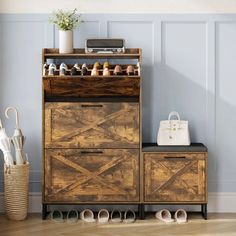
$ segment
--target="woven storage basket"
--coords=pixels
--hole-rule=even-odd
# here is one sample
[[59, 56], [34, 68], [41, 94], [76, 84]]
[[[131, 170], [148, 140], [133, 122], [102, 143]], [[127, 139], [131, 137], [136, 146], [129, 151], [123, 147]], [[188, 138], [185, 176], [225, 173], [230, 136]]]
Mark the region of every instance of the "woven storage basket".
[[4, 166], [4, 178], [5, 200], [5, 211], [8, 218], [8, 219], [13, 220], [24, 220], [27, 216], [28, 206], [28, 202], [29, 180], [29, 163], [21, 165], [16, 165]]

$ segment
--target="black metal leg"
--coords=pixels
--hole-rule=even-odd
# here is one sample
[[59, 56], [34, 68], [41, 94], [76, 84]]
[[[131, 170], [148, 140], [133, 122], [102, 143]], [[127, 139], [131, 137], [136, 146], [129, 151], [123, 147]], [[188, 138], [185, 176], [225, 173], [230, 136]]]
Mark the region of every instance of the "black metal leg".
[[204, 219], [207, 220], [207, 204], [205, 204], [204, 207]]
[[145, 218], [145, 213], [144, 204], [139, 204], [138, 206], [139, 218], [140, 220], [144, 220]]
[[46, 204], [42, 204], [42, 220], [45, 220], [47, 216], [47, 205]]
[[201, 210], [203, 218], [204, 218], [206, 221], [208, 217], [207, 214], [207, 204], [202, 204], [201, 206]]

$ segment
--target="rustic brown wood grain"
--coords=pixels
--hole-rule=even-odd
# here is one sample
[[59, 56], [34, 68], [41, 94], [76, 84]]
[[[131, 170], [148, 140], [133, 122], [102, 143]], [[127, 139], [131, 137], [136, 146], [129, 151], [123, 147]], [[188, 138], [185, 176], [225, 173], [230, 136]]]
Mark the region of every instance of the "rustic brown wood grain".
[[58, 97], [88, 98], [89, 97], [117, 97], [121, 96], [132, 97], [139, 97], [140, 81], [140, 77], [91, 77], [89, 76], [84, 78], [80, 77], [70, 77], [66, 78], [60, 77], [48, 77], [43, 79], [44, 87], [44, 93], [47, 98]]
[[45, 201], [62, 202], [81, 202], [93, 202], [100, 201], [104, 202], [125, 201], [131, 201], [129, 202], [139, 201], [139, 149], [68, 149], [47, 149], [45, 152], [46, 165], [50, 164], [50, 168], [46, 167], [45, 184]]
[[46, 148], [139, 148], [139, 103], [46, 103], [45, 106], [45, 144]]
[[83, 48], [77, 48], [73, 50], [73, 53], [67, 54], [61, 54], [59, 53], [59, 49], [51, 48], [45, 48], [44, 50], [43, 48], [44, 59], [49, 58], [93, 58], [99, 58], [97, 59], [106, 58], [104, 59], [111, 58], [117, 58], [115, 59], [122, 58], [126, 59], [128, 58], [132, 58], [140, 59], [141, 57], [141, 49], [137, 48], [127, 48], [125, 52], [126, 53], [109, 53], [105, 54], [91, 53], [85, 53], [85, 49]]
[[144, 197], [146, 202], [206, 202], [206, 157], [205, 153], [194, 153], [190, 154], [182, 153], [155, 153], [149, 154], [145, 153], [144, 156], [144, 170], [145, 174], [144, 179], [145, 196]]

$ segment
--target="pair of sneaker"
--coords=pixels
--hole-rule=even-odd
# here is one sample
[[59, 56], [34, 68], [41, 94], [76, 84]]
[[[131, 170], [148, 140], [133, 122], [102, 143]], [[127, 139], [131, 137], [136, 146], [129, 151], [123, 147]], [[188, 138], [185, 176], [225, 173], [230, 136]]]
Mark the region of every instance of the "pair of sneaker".
[[174, 216], [174, 220], [171, 216], [171, 215], [170, 211], [166, 209], [161, 209], [163, 210], [158, 211], [155, 216], [156, 216], [157, 219], [163, 222], [168, 223], [176, 222], [179, 223], [186, 223], [187, 221], [187, 214], [185, 210], [183, 209], [179, 209], [175, 212]]
[[[107, 209], [102, 209], [98, 212], [97, 221], [98, 223], [107, 223], [111, 218], [111, 222], [115, 223], [119, 223], [123, 221], [125, 223], [131, 223], [135, 222], [136, 218], [135, 212], [129, 209], [130, 210], [125, 211], [124, 215], [124, 219], [122, 219], [122, 215], [121, 211], [117, 210], [113, 210], [110, 215]], [[95, 222], [97, 220], [95, 220], [93, 211], [89, 209], [84, 209], [80, 214], [80, 216], [81, 220], [82, 220], [89, 223]]]
[[[64, 63], [61, 63], [60, 66], [59, 71], [59, 75], [61, 76], [65, 76], [68, 70], [68, 66]], [[55, 64], [53, 63], [51, 63], [48, 68], [48, 75], [51, 76], [55, 75], [57, 68]], [[47, 65], [48, 64], [44, 64], [43, 76], [44, 75], [46, 75]]]

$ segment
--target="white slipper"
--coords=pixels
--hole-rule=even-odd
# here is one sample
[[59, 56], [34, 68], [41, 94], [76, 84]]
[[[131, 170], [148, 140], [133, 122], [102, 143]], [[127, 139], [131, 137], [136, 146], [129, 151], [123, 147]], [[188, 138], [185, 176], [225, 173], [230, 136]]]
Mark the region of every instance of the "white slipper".
[[104, 209], [101, 209], [98, 214], [98, 222], [100, 223], [104, 223], [108, 222], [109, 218], [109, 214], [108, 210]]
[[81, 220], [82, 220], [89, 223], [94, 222], [95, 222], [94, 215], [94, 214], [90, 209], [87, 209], [83, 210], [80, 214], [80, 216]]
[[131, 223], [135, 222], [136, 218], [136, 215], [134, 211], [130, 209], [126, 211], [124, 215], [124, 218], [123, 222], [126, 223]]
[[162, 210], [157, 212], [155, 216], [155, 217], [161, 221], [165, 222], [166, 223], [170, 223], [174, 221], [175, 220], [171, 218], [171, 214], [169, 210], [165, 209]]
[[112, 211], [111, 214], [111, 221], [114, 223], [120, 223], [122, 220], [122, 215], [121, 211], [120, 211], [116, 209]]
[[175, 213], [174, 217], [177, 223], [186, 223], [187, 221], [187, 214], [185, 210], [183, 209], [178, 209]]
[[70, 210], [67, 214], [67, 222], [70, 223], [76, 223], [78, 221], [79, 215], [77, 210], [75, 209]]
[[50, 215], [50, 218], [53, 222], [60, 223], [64, 222], [63, 215], [63, 213], [59, 210], [53, 210]]

